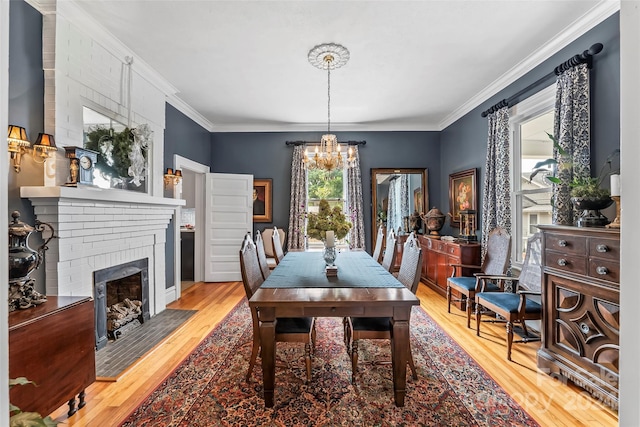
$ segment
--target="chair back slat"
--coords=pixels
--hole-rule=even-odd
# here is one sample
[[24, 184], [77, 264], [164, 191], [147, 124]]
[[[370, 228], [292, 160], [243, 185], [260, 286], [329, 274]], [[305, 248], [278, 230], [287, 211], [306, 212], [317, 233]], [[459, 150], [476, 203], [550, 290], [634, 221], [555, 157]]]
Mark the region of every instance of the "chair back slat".
[[272, 236], [272, 240], [274, 251], [274, 256], [276, 260], [277, 264], [278, 263], [284, 258], [284, 255], [282, 243], [279, 230], [274, 225], [274, 228]]
[[380, 256], [381, 256], [384, 237], [384, 232], [383, 227], [384, 226], [380, 225], [377, 232], [376, 241], [372, 256], [376, 262], [380, 262]]
[[491, 231], [487, 240], [487, 244], [486, 251], [481, 270], [486, 274], [495, 275], [500, 275], [505, 273], [508, 267], [510, 259], [511, 243], [511, 236], [502, 227], [497, 227]]
[[406, 286], [412, 293], [416, 293], [420, 279], [420, 277], [422, 266], [422, 250], [415, 237], [408, 239], [403, 248], [402, 259], [397, 279]]
[[257, 255], [256, 247], [251, 237], [250, 232], [246, 234], [239, 252], [242, 277], [247, 299], [251, 298], [257, 289], [261, 286], [264, 281], [260, 268]]
[[262, 239], [262, 234], [258, 229], [255, 236], [255, 242], [258, 259], [259, 265], [264, 279], [266, 280], [270, 273], [270, 271], [267, 260], [265, 250], [264, 243]]
[[395, 233], [392, 228], [389, 232], [387, 236], [384, 256], [381, 264], [387, 271], [391, 271], [392, 268], [395, 261], [396, 253], [396, 237]]
[[541, 284], [542, 276], [541, 271], [542, 267], [541, 258], [541, 238], [540, 233], [536, 233], [528, 239], [526, 253], [518, 283], [518, 288], [521, 289], [537, 292], [541, 292]]

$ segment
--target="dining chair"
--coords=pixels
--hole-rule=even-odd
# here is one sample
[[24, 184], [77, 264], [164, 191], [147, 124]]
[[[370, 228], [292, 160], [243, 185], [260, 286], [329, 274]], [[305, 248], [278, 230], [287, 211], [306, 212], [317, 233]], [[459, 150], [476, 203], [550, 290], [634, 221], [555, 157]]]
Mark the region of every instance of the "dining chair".
[[[526, 320], [542, 320], [542, 307], [540, 303], [530, 297], [534, 296], [541, 297], [541, 239], [540, 234], [536, 233], [528, 239], [525, 257], [520, 275], [516, 277], [502, 275], [478, 275], [481, 285], [480, 292], [475, 294], [476, 310], [476, 334], [480, 336], [481, 317], [483, 309], [493, 312], [506, 322], [507, 344], [507, 360], [511, 361], [512, 342], [526, 342], [539, 341], [541, 337], [530, 335], [526, 325]], [[496, 292], [483, 292], [482, 288], [487, 280], [494, 280], [511, 281], [516, 284], [514, 291]], [[514, 323], [518, 323], [522, 330], [522, 340], [513, 341]]]
[[262, 239], [262, 233], [257, 229], [255, 237], [255, 242], [258, 260], [262, 275], [265, 280], [270, 274], [270, 270], [265, 252], [264, 243]]
[[[278, 318], [276, 323], [275, 342], [301, 342], [305, 344], [305, 357], [307, 382], [311, 380], [311, 358], [312, 350], [315, 346], [316, 335], [315, 328], [315, 319], [311, 317], [302, 317], [298, 318]], [[248, 232], [243, 241], [239, 253], [243, 283], [247, 298], [250, 299], [264, 281], [258, 260], [256, 247]], [[260, 334], [258, 312], [256, 308], [251, 309], [253, 329], [253, 345], [246, 379], [248, 383], [260, 349]]]
[[[262, 232], [262, 238], [266, 256], [268, 264], [270, 269], [274, 269], [277, 264], [275, 257], [275, 253], [272, 239], [273, 231], [275, 227], [265, 228]], [[286, 235], [286, 233], [281, 227], [278, 231], [280, 238], [281, 245], [283, 246]]]
[[380, 259], [382, 251], [384, 236], [384, 226], [380, 225], [377, 232], [376, 241], [374, 249], [372, 255], [373, 259], [377, 262], [380, 263]]
[[280, 238], [280, 231], [275, 226], [272, 235], [272, 240], [274, 251], [274, 257], [277, 265], [284, 258], [283, 243], [284, 237]]
[[[462, 269], [474, 270], [481, 274], [490, 275], [504, 275], [509, 265], [511, 246], [511, 237], [507, 231], [500, 227], [496, 227], [489, 234], [486, 245], [486, 250], [482, 265], [451, 264], [452, 270], [452, 275], [448, 278], [446, 295], [447, 299], [447, 307], [449, 314], [452, 297], [452, 290], [454, 289], [460, 293], [461, 297], [458, 301], [464, 301], [467, 315], [467, 327], [470, 328], [470, 321], [476, 292], [479, 292], [479, 283], [476, 272], [473, 276], [460, 276]], [[499, 286], [494, 283], [487, 281], [485, 284], [485, 292], [496, 291], [502, 290]]]
[[397, 254], [396, 247], [396, 235], [393, 229], [390, 229], [387, 235], [385, 249], [383, 258], [381, 264], [383, 268], [390, 272], [394, 266], [395, 260]]
[[[347, 344], [347, 351], [351, 358], [352, 366], [352, 383], [355, 384], [356, 378], [358, 358], [358, 341], [362, 339], [392, 339], [392, 329], [391, 318], [387, 317], [349, 317], [346, 322], [345, 329], [345, 341]], [[405, 248], [397, 279], [415, 295], [419, 284], [422, 265], [422, 250], [416, 239], [412, 239]], [[409, 356], [407, 362], [411, 370], [413, 379], [417, 381], [417, 373], [409, 344]]]

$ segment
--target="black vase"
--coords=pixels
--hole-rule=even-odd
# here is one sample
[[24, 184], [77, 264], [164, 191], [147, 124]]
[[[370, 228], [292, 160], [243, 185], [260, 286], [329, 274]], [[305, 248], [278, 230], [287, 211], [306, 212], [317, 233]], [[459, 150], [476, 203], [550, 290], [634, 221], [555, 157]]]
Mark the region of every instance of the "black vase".
[[572, 197], [571, 200], [575, 208], [582, 211], [575, 224], [579, 227], [594, 227], [605, 226], [611, 222], [599, 211], [608, 207], [614, 202], [609, 196], [602, 198], [578, 197]]

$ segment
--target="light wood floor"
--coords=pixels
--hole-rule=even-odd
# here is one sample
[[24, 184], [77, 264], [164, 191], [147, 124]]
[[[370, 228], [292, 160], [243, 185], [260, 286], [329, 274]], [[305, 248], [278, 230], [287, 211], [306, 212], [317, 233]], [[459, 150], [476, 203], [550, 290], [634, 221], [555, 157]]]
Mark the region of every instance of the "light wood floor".
[[[614, 426], [618, 424], [616, 414], [589, 397], [584, 391], [574, 387], [561, 384], [549, 377], [536, 371], [535, 352], [539, 343], [514, 344], [513, 362], [506, 361], [504, 325], [494, 324], [483, 325], [482, 337], [478, 338], [474, 330], [466, 329], [466, 316], [455, 308], [450, 315], [446, 313], [446, 300], [421, 283], [418, 292], [422, 307], [533, 417], [543, 426]], [[134, 366], [116, 382], [96, 382], [87, 389], [87, 405], [70, 418], [66, 417], [66, 405], [57, 410], [51, 417], [69, 426], [93, 426], [100, 427], [117, 426], [175, 368], [245, 295], [241, 282], [226, 283], [198, 283], [184, 292], [181, 299], [169, 305], [170, 308], [200, 310], [179, 329]]]

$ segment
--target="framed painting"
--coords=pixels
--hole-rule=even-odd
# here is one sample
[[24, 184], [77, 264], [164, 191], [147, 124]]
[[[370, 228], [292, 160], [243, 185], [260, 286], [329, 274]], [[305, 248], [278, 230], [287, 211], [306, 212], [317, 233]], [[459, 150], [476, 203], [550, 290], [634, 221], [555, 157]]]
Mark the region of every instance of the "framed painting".
[[459, 226], [460, 220], [460, 211], [469, 209], [477, 211], [477, 169], [475, 168], [454, 173], [449, 175], [449, 192], [450, 204], [451, 226]]
[[272, 222], [272, 179], [254, 179], [253, 184], [253, 222], [265, 222], [269, 223]]

